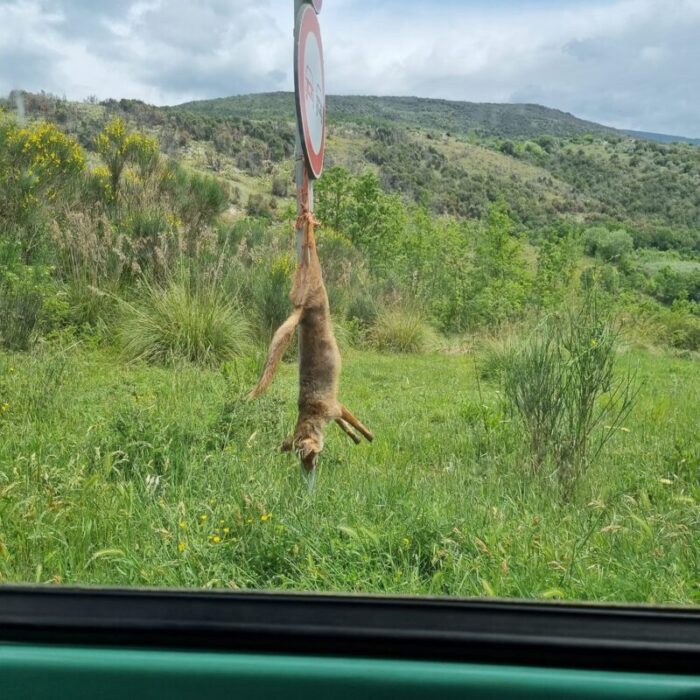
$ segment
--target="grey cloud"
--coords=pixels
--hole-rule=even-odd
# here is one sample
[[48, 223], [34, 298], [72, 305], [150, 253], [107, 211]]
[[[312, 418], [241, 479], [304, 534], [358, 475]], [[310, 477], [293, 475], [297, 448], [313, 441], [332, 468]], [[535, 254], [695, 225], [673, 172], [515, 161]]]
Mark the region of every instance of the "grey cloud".
[[53, 82], [53, 77], [55, 56], [52, 52], [39, 48], [11, 45], [0, 48], [0, 65], [6, 68], [0, 72], [0, 94], [4, 95], [17, 88], [38, 91], [45, 88], [48, 84]]
[[108, 23], [126, 17], [131, 7], [135, 4], [135, 0], [123, 0], [119, 2], [103, 2], [99, 0], [43, 0], [40, 4], [46, 13], [55, 13], [62, 16], [63, 20], [57, 27], [57, 33], [69, 40], [79, 40], [98, 49], [114, 35]]
[[[448, 3], [430, 8], [417, 2], [360, 4], [352, 0], [326, 2], [321, 18], [325, 44], [329, 92], [416, 95], [480, 101], [536, 102], [616, 126], [700, 136], [700, 0], [620, 0], [522, 5], [509, 13], [490, 4]], [[164, 103], [232, 94], [291, 88], [291, 0], [0, 0], [0, 91], [16, 87], [41, 88], [79, 98], [93, 92], [101, 97], [134, 97]]]

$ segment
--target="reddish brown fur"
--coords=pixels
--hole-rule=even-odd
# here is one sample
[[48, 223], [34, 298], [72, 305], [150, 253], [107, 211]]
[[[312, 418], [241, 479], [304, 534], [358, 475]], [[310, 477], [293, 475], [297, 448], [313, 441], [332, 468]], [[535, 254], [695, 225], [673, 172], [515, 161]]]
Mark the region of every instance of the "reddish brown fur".
[[341, 359], [332, 328], [328, 298], [317, 253], [312, 217], [305, 216], [301, 255], [290, 297], [295, 310], [276, 332], [270, 346], [264, 370], [258, 385], [250, 392], [249, 399], [261, 394], [271, 382], [279, 362], [298, 325], [299, 329], [300, 374], [299, 379], [299, 415], [294, 433], [281, 445], [284, 451], [296, 450], [306, 471], [312, 471], [324, 444], [324, 430], [329, 422], [335, 421], [356, 444], [362, 441], [352, 428], [357, 430], [370, 442], [373, 438], [372, 433], [337, 400]]

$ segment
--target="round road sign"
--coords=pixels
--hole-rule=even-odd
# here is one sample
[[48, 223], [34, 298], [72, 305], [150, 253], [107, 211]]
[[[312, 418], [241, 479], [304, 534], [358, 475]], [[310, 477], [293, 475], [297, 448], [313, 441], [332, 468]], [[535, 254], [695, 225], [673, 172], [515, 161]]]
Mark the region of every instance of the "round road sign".
[[299, 11], [295, 28], [295, 67], [294, 71], [297, 114], [303, 148], [309, 167], [310, 175], [315, 178], [320, 177], [323, 167], [325, 143], [325, 92], [322, 43], [319, 24], [314, 9], [308, 4], [303, 4]]

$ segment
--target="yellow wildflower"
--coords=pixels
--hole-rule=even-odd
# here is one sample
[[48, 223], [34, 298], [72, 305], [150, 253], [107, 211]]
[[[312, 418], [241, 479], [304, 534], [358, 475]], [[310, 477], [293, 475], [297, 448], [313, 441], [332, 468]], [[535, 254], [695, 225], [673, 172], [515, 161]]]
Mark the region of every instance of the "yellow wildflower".
[[205, 522], [208, 518], [209, 517], [205, 514], [201, 514], [200, 517], [200, 521]]
[[261, 523], [262, 522], [267, 522], [272, 517], [271, 514], [265, 513], [260, 516]]
[[221, 537], [217, 535], [214, 535], [211, 539], [211, 541], [215, 544], [217, 544], [221, 542]]
[[186, 546], [187, 546], [185, 542], [180, 541], [178, 544], [178, 552], [182, 553], [186, 550]]
[[187, 525], [188, 524], [184, 521], [180, 521], [179, 524], [179, 528], [182, 529], [186, 529]]

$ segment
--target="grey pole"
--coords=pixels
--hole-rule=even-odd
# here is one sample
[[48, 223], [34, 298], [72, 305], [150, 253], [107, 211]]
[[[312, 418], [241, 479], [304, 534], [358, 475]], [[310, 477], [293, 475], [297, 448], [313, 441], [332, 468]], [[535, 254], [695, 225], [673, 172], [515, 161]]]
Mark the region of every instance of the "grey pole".
[[[301, 125], [297, 117], [296, 132], [295, 157], [295, 178], [297, 197], [297, 218], [301, 213], [302, 205], [301, 201], [304, 177], [306, 176], [308, 180], [309, 209], [313, 212], [313, 182], [307, 175], [308, 171], [302, 146], [301, 139]], [[294, 36], [296, 36], [298, 29], [297, 24], [299, 11], [305, 0], [294, 0]], [[296, 241], [298, 262], [301, 258], [301, 248], [302, 228], [296, 227]], [[293, 60], [295, 65], [297, 59], [295, 45]]]

